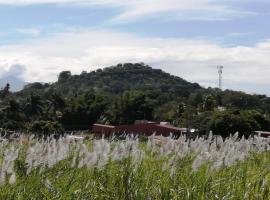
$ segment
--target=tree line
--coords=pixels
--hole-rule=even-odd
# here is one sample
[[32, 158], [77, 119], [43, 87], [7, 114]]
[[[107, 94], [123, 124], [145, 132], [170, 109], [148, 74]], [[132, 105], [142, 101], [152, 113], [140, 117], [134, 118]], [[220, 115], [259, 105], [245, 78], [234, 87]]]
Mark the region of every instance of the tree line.
[[137, 120], [144, 120], [167, 121], [176, 126], [181, 127], [194, 128], [199, 130], [201, 134], [205, 134], [211, 130], [215, 133], [225, 136], [232, 134], [238, 131], [243, 135], [249, 136], [254, 130], [270, 130], [270, 122], [268, 114], [270, 110], [270, 98], [264, 95], [251, 95], [240, 92], [227, 90], [223, 91], [213, 88], [202, 88], [198, 84], [190, 83], [180, 78], [168, 74], [160, 70], [153, 69], [150, 67], [141, 63], [133, 64], [128, 63], [94, 71], [89, 73], [83, 72], [79, 75], [73, 75], [68, 71], [61, 72], [56, 83], [49, 84], [35, 83], [29, 84], [21, 91], [13, 94], [8, 83], [0, 92], [0, 127], [6, 129], [40, 133], [40, 134], [61, 133], [67, 130], [86, 130], [90, 129], [92, 124], [97, 122], [107, 124], [119, 125], [120, 124], [130, 124]]

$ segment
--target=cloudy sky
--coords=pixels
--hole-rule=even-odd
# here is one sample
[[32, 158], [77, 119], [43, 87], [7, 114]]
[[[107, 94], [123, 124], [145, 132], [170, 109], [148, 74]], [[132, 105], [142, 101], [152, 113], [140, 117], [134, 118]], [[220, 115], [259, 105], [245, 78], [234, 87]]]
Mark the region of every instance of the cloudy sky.
[[182, 77], [190, 81], [199, 83], [204, 86], [217, 86], [217, 65], [225, 66], [224, 75], [224, 87], [237, 90], [243, 90], [250, 93], [264, 93], [270, 95], [270, 85], [268, 80], [270, 76], [270, 0], [128, 0], [0, 0], [0, 78], [12, 74], [28, 82], [37, 81], [50, 82], [55, 81], [59, 72], [63, 70], [69, 70], [75, 73], [79, 73], [83, 70], [89, 71], [99, 68], [125, 62], [144, 62], [152, 66]]

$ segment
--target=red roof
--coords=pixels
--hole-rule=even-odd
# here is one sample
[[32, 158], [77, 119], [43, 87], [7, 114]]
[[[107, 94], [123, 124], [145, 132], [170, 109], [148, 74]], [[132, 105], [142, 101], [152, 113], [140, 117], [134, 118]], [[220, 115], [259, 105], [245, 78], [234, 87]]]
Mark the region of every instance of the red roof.
[[111, 125], [97, 124], [93, 124], [93, 126], [97, 126], [107, 128], [114, 128], [116, 127]]
[[149, 136], [154, 134], [159, 135], [168, 136], [171, 134], [180, 134], [187, 131], [187, 129], [185, 128], [179, 128], [169, 125], [162, 125], [158, 123], [152, 122], [151, 123], [147, 123], [135, 124], [127, 125], [113, 126], [98, 124], [94, 124], [93, 127], [92, 131], [95, 133], [102, 134], [124, 134], [122, 133], [131, 134], [140, 134]]
[[93, 124], [92, 131], [92, 132], [97, 133], [108, 135], [106, 134], [113, 134], [111, 133], [115, 132], [115, 126], [106, 125], [100, 124]]
[[183, 128], [175, 127], [171, 125], [166, 125], [156, 124], [156, 126], [164, 128], [169, 129], [173, 131], [176, 131], [187, 132], [187, 128]]
[[264, 131], [255, 131], [256, 134], [263, 137], [269, 137], [270, 136], [270, 132]]

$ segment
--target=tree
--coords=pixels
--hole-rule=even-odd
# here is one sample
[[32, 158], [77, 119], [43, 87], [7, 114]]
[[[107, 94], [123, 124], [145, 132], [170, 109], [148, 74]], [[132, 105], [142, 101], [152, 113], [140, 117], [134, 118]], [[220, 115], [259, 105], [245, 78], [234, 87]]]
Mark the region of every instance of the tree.
[[235, 109], [231, 110], [228, 110], [224, 112], [215, 112], [211, 119], [208, 123], [208, 129], [214, 131], [215, 134], [217, 134], [221, 135], [225, 137], [229, 136], [229, 134], [233, 134], [237, 132], [239, 132], [241, 136], [242, 135], [248, 136], [257, 130], [261, 130], [263, 128], [270, 129], [270, 121], [266, 119], [263, 119], [257, 111], [243, 111]]
[[29, 132], [34, 133], [41, 136], [58, 135], [60, 135], [64, 133], [64, 130], [61, 124], [56, 121], [46, 121], [43, 120], [39, 121], [35, 121], [32, 123], [27, 127]]
[[203, 103], [203, 95], [200, 93], [193, 93], [191, 94], [190, 95], [188, 101], [191, 106], [197, 107], [198, 105]]
[[[233, 107], [241, 109], [254, 109], [260, 107], [260, 100], [257, 96], [253, 95], [249, 95], [244, 93], [244, 92], [226, 91], [224, 91], [222, 99], [224, 105], [228, 107]], [[262, 105], [262, 102], [261, 103]]]
[[85, 94], [79, 95], [76, 97], [70, 99], [67, 103], [67, 105], [63, 111], [63, 114], [60, 120], [60, 121], [64, 126], [67, 129], [74, 129], [78, 130], [83, 129], [89, 129], [91, 125], [99, 120], [104, 113], [107, 106], [107, 102], [105, 96], [104, 96], [100, 94], [92, 93], [94, 94], [86, 93]]
[[1, 113], [1, 117], [0, 124], [2, 128], [10, 129], [15, 130], [22, 129], [25, 119], [25, 117], [22, 111], [21, 106], [19, 102], [13, 99], [12, 99], [8, 101], [8, 105], [3, 109]]
[[10, 85], [8, 82], [5, 87], [1, 90], [0, 91], [0, 99], [2, 99], [2, 100], [6, 98], [6, 97], [10, 92]]
[[173, 124], [177, 126], [186, 126], [188, 119], [186, 118], [188, 118], [188, 114], [191, 114], [189, 113], [188, 113], [188, 109], [186, 109], [190, 106], [185, 104], [185, 103], [182, 102], [178, 104], [175, 112], [174, 113], [174, 117]]
[[19, 102], [15, 101], [17, 100], [11, 99], [9, 102], [9, 104], [6, 111], [12, 113], [17, 113], [21, 111], [21, 108]]
[[170, 101], [164, 104], [160, 105], [158, 105], [155, 109], [154, 107], [153, 115], [154, 119], [158, 121], [164, 121], [172, 123], [176, 125], [177, 124], [178, 124], [177, 112], [179, 112], [178, 107], [179, 109], [179, 104], [175, 101]]
[[51, 109], [53, 113], [55, 116], [57, 112], [57, 111], [61, 111], [65, 108], [66, 104], [65, 100], [61, 95], [56, 93], [53, 93], [49, 95], [47, 102], [47, 108], [46, 113], [48, 114]]
[[71, 76], [71, 72], [69, 71], [63, 71], [59, 74], [58, 78], [58, 82], [64, 82], [68, 80]]
[[44, 105], [41, 97], [37, 95], [31, 94], [31, 96], [27, 98], [26, 103], [24, 110], [25, 110], [26, 114], [29, 118], [36, 116], [40, 116], [43, 112], [43, 109]]
[[207, 95], [204, 99], [203, 106], [203, 110], [206, 111], [213, 111], [216, 105], [216, 103], [215, 98], [211, 95]]
[[[154, 109], [152, 101], [142, 92], [140, 91], [129, 91], [127, 92], [126, 92], [119, 98], [115, 101], [119, 101], [116, 103], [114, 103], [114, 107], [111, 107], [112, 111], [109, 115], [108, 118], [110, 122], [110, 123], [123, 124], [130, 124], [134, 123], [135, 120], [152, 120], [153, 118], [153, 109]], [[115, 121], [116, 118], [119, 121]]]
[[181, 118], [182, 118], [185, 112], [186, 108], [185, 102], [184, 104], [183, 102], [179, 104], [177, 108], [176, 115], [176, 117]]

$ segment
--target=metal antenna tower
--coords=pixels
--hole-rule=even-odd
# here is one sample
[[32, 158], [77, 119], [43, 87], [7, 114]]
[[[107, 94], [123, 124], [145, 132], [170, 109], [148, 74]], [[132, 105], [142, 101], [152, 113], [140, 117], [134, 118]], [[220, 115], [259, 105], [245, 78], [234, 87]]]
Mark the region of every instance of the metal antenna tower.
[[219, 89], [222, 90], [222, 80], [223, 68], [225, 67], [221, 66], [217, 66], [219, 77]]

